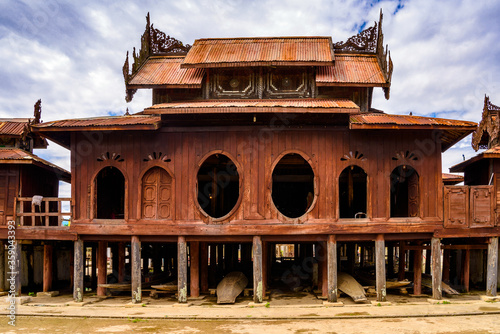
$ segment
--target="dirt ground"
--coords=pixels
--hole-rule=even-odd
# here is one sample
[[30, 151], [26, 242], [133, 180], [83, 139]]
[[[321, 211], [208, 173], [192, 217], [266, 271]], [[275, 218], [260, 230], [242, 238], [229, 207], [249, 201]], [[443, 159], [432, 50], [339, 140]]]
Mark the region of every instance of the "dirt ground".
[[288, 333], [292, 334], [307, 333], [317, 334], [322, 333], [332, 334], [353, 333], [385, 334], [389, 333], [408, 334], [430, 333], [451, 334], [463, 334], [500, 333], [500, 315], [482, 315], [480, 316], [463, 316], [407, 318], [369, 319], [298, 320], [294, 321], [272, 321], [259, 319], [234, 321], [228, 320], [180, 320], [131, 318], [125, 319], [68, 318], [50, 317], [46, 318], [34, 317], [18, 317], [16, 327], [11, 327], [4, 321], [0, 321], [0, 333], [30, 333], [34, 334], [65, 333], [79, 334], [84, 333], [163, 333], [180, 334], [201, 333], [234, 334], [257, 333], [261, 334]]

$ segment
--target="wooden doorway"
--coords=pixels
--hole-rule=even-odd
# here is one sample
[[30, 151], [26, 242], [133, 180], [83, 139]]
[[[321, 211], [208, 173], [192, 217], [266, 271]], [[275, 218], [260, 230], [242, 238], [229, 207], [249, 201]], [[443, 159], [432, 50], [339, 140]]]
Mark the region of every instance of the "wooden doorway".
[[159, 167], [153, 167], [144, 174], [142, 181], [142, 218], [147, 219], [171, 219], [171, 202], [172, 182], [172, 178], [168, 172]]

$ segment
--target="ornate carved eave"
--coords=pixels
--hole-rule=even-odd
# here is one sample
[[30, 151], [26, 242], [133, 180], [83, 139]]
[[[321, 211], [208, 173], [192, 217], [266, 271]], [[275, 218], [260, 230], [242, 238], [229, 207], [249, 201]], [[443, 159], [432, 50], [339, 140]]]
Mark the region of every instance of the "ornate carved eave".
[[126, 59], [123, 68], [123, 72], [126, 88], [126, 101], [130, 103], [136, 90], [137, 89], [129, 89], [128, 84], [130, 80], [151, 55], [185, 55], [192, 46], [188, 44], [184, 45], [182, 42], [170, 36], [155, 28], [150, 23], [150, 16], [148, 12], [146, 18], [147, 22], [145, 30], [141, 38], [141, 47], [137, 54], [135, 47], [133, 50], [133, 57], [134, 61], [131, 72], [130, 71], [128, 59], [128, 50], [127, 52]]
[[347, 41], [338, 42], [333, 45], [334, 50], [337, 52], [348, 53], [348, 52], [355, 53], [369, 53], [376, 54], [383, 74], [386, 81], [389, 85], [384, 88], [385, 98], [389, 100], [390, 94], [390, 85], [392, 77], [393, 65], [387, 45], [384, 50], [383, 41], [382, 25], [383, 17], [382, 11], [381, 9], [380, 14], [379, 23], [375, 22], [373, 26], [364, 30], [357, 35], [350, 37]]
[[500, 107], [497, 106], [491, 103], [488, 96], [485, 95], [484, 105], [483, 108], [482, 119], [476, 131], [473, 132], [472, 139], [472, 146], [475, 150], [482, 149], [491, 148], [500, 144], [499, 132], [500, 128]]

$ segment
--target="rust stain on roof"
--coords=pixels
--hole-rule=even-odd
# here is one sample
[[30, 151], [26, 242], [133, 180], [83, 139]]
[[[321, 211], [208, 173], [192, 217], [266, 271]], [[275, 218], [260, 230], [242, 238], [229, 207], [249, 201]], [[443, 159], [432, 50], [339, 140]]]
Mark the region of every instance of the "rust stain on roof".
[[166, 88], [201, 88], [201, 84], [205, 73], [204, 69], [189, 69], [181, 68], [180, 66], [183, 61], [184, 57], [178, 57], [174, 58], [170, 57], [150, 57], [129, 82], [128, 86], [133, 88], [134, 86], [139, 87], [157, 86], [160, 85]]
[[154, 125], [161, 121], [160, 117], [148, 116], [141, 115], [139, 116], [129, 115], [131, 116], [119, 116], [97, 117], [93, 118], [79, 119], [61, 120], [43, 123], [38, 124], [33, 127], [42, 129], [47, 128], [79, 127], [111, 127], [116, 126], [139, 125]]
[[192, 101], [157, 104], [144, 110], [144, 114], [156, 114], [209, 112], [213, 113], [248, 112], [326, 112], [354, 113], [359, 112], [359, 107], [353, 101], [346, 99], [294, 99], [286, 100], [278, 99], [274, 100], [214, 100]]
[[29, 123], [29, 119], [17, 120], [5, 120], [7, 119], [1, 120], [0, 118], [0, 135], [4, 135], [19, 136], [22, 134], [25, 128], [28, 124]]
[[319, 67], [316, 77], [316, 82], [318, 86], [325, 86], [345, 83], [354, 84], [372, 84], [378, 86], [383, 86], [387, 83], [378, 61], [376, 55], [361, 55], [352, 54], [348, 55], [335, 55], [335, 65]]
[[410, 126], [418, 126], [422, 125], [437, 126], [462, 127], [469, 127], [474, 128], [478, 125], [474, 122], [455, 120], [438, 118], [406, 115], [396, 115], [380, 113], [371, 113], [367, 114], [351, 115], [351, 125], [387, 125]]
[[181, 68], [196, 67], [222, 67], [245, 66], [282, 65], [290, 65], [294, 64], [309, 65], [329, 65], [333, 64], [334, 57], [331, 37], [277, 37], [273, 38], [234, 38], [212, 39], [200, 39], [196, 40], [182, 63]]

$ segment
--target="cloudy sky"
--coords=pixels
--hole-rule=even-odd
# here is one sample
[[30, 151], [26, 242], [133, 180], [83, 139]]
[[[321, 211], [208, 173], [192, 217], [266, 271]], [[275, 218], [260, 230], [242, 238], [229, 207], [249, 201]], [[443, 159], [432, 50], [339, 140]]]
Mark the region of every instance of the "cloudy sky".
[[[132, 112], [139, 112], [151, 104], [151, 92], [142, 90], [136, 94], [132, 103], [126, 104], [124, 97], [124, 84], [121, 70], [127, 50], [140, 46], [140, 37], [144, 30], [146, 13], [150, 12], [153, 26], [186, 43], [192, 44], [195, 39], [209, 37], [285, 36], [332, 36], [334, 41], [344, 40], [378, 20], [380, 8], [384, 13], [383, 31], [394, 62], [394, 69], [390, 100], [385, 100], [381, 89], [376, 89], [373, 106], [388, 113], [407, 114], [480, 121], [484, 95], [489, 95], [493, 103], [500, 104], [500, 1], [444, 0], [437, 1], [421, 0], [398, 1], [322, 0], [251, 0], [115, 1], [107, 0], [69, 1], [55, 0], [33, 1], [0, 0], [0, 108], [0, 117], [31, 117], [36, 99], [42, 98], [42, 119], [46, 121], [69, 118], [124, 114], [127, 107]], [[443, 155], [443, 170], [461, 161], [463, 153], [468, 159], [476, 153], [470, 148], [470, 136]], [[49, 150], [38, 150], [36, 153], [69, 169], [69, 153], [52, 143]]]

